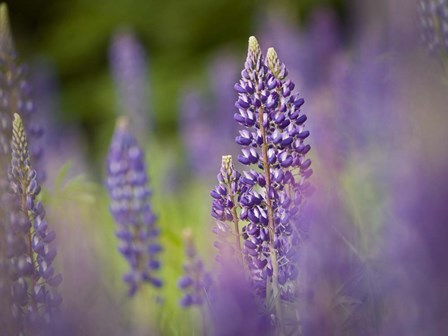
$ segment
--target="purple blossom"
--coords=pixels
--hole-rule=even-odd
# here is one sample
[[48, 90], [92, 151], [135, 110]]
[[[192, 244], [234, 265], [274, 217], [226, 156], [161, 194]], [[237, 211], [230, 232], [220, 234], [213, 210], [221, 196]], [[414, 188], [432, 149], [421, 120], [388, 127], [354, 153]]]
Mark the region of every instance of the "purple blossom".
[[282, 57], [283, 62], [288, 64], [288, 72], [291, 80], [300, 86], [302, 91], [308, 95], [312, 93], [314, 89], [326, 83], [330, 72], [333, 59], [340, 47], [341, 43], [340, 31], [336, 17], [332, 11], [328, 9], [319, 9], [312, 13], [307, 27], [299, 28], [298, 24], [294, 21], [289, 13], [278, 10], [270, 11], [263, 16], [260, 20], [260, 26], [261, 42], [268, 44], [275, 44], [276, 50]]
[[297, 249], [304, 234], [301, 227], [296, 225], [304, 198], [311, 189], [306, 179], [313, 173], [310, 168], [311, 160], [304, 157], [311, 148], [304, 142], [310, 133], [303, 127], [307, 117], [299, 111], [305, 100], [293, 93], [294, 83], [286, 79], [288, 73], [286, 67], [280, 62], [274, 49], [270, 48], [267, 53], [267, 60], [263, 59], [257, 40], [253, 36], [249, 40], [249, 49], [245, 67], [242, 72], [242, 79], [234, 86], [238, 93], [236, 120], [245, 127], [235, 141], [243, 147], [238, 159], [242, 164], [259, 168], [244, 171], [242, 179], [242, 192], [239, 201], [241, 208], [240, 219], [249, 223], [243, 227], [244, 249], [257, 293], [263, 297], [267, 294], [267, 282], [274, 281], [273, 287], [279, 285], [281, 298], [291, 299], [295, 296], [294, 287], [290, 284], [296, 280], [298, 272], [295, 264]]
[[149, 203], [151, 193], [149, 189], [144, 154], [133, 135], [129, 132], [127, 122], [124, 118], [120, 118], [117, 123], [116, 129], [111, 143], [107, 160], [107, 184], [111, 201], [110, 210], [118, 225], [116, 235], [120, 242], [119, 250], [129, 263], [131, 270], [124, 276], [124, 280], [129, 286], [129, 295], [133, 296], [143, 283], [149, 283], [156, 287], [162, 286], [162, 282], [154, 273], [160, 266], [158, 255], [162, 248], [158, 241], [159, 231], [155, 224], [156, 218]]
[[149, 126], [150, 119], [149, 115], [148, 98], [147, 100], [149, 90], [147, 78], [148, 69], [145, 50], [134, 34], [128, 30], [123, 30], [114, 34], [111, 44], [109, 55], [112, 73], [118, 96], [118, 102], [120, 112], [129, 118], [131, 129], [140, 141], [144, 140]]
[[41, 113], [39, 119], [45, 130], [41, 143], [45, 146], [45, 159], [44, 166], [47, 176], [46, 183], [46, 187], [51, 189], [61, 167], [68, 162], [70, 162], [70, 172], [67, 173], [67, 178], [71, 178], [81, 174], [87, 170], [86, 153], [86, 146], [85, 139], [81, 137], [80, 128], [72, 123], [62, 122], [58, 117], [58, 113], [60, 109], [59, 102], [59, 84], [56, 71], [53, 64], [47, 60], [43, 59], [39, 59], [32, 65], [32, 82], [34, 89], [36, 106]]
[[227, 263], [225, 269], [216, 277], [217, 281], [214, 284], [212, 295], [212, 318], [214, 335], [220, 336], [231, 335], [274, 335], [270, 317], [269, 312], [259, 299], [254, 295], [247, 278], [241, 270], [241, 265], [234, 263]]
[[[181, 95], [179, 123], [181, 137], [185, 150], [189, 169], [197, 176], [202, 177], [211, 176], [214, 170], [216, 165], [213, 159], [216, 148], [216, 141], [214, 141], [213, 128], [208, 113], [207, 115], [208, 107], [204, 101], [200, 91], [194, 88], [187, 88]], [[210, 159], [204, 160], [206, 158]]]
[[[234, 56], [227, 51], [222, 50], [221, 53], [214, 57], [209, 66], [209, 82], [211, 90], [210, 94], [212, 98], [209, 111], [212, 115], [211, 126], [213, 129], [213, 135], [220, 138], [218, 145], [221, 153], [226, 148], [233, 144], [231, 140], [237, 129], [235, 124], [229, 116], [233, 113], [234, 103], [234, 96], [232, 90], [229, 90], [233, 85], [239, 76], [239, 66]], [[230, 143], [226, 140], [230, 138]]]
[[231, 156], [223, 156], [222, 161], [221, 170], [217, 177], [219, 184], [209, 193], [213, 199], [211, 213], [216, 220], [216, 224], [213, 228], [213, 232], [217, 235], [217, 241], [215, 241], [215, 246], [219, 251], [217, 258], [221, 263], [236, 255], [237, 259], [242, 266], [241, 254], [242, 250], [240, 237], [239, 220], [237, 210], [238, 205], [237, 203], [240, 193], [240, 180], [241, 176], [239, 172], [234, 168]]
[[12, 295], [12, 305], [11, 309], [13, 317], [20, 331], [26, 334], [31, 333], [37, 333], [47, 327], [58, 312], [62, 299], [56, 290], [62, 280], [62, 276], [56, 273], [53, 264], [56, 254], [56, 250], [51, 244], [55, 238], [55, 232], [49, 229], [48, 224], [45, 219], [45, 211], [40, 201], [36, 199], [40, 191], [36, 172], [31, 166], [27, 138], [22, 120], [18, 114], [14, 114], [14, 118], [11, 147], [12, 157], [9, 175], [10, 187], [12, 191], [10, 203], [15, 211], [10, 211], [10, 224], [7, 228], [7, 253], [10, 260], [10, 273], [13, 280], [11, 291]]
[[184, 264], [184, 274], [178, 282], [178, 287], [185, 293], [180, 301], [180, 305], [185, 308], [195, 305], [201, 306], [209, 300], [209, 292], [212, 282], [210, 274], [206, 271], [203, 263], [200, 257], [197, 253], [193, 239], [191, 230], [188, 229], [183, 231], [183, 237], [185, 248], [186, 261]]

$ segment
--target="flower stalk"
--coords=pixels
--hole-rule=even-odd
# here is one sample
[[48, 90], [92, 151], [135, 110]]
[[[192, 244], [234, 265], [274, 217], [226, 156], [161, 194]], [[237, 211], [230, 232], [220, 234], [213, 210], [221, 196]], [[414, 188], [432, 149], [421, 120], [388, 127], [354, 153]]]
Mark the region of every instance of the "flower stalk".
[[31, 166], [27, 138], [22, 120], [18, 114], [14, 114], [11, 147], [12, 158], [9, 179], [12, 192], [11, 201], [17, 211], [11, 214], [11, 220], [8, 229], [9, 254], [11, 261], [11, 270], [14, 281], [12, 288], [13, 307], [12, 307], [13, 315], [21, 332], [39, 333], [50, 325], [59, 309], [62, 299], [57, 292], [57, 288], [62, 281], [62, 275], [56, 274], [52, 264], [56, 255], [56, 249], [50, 245], [55, 240], [55, 232], [48, 230], [48, 225], [44, 218], [46, 213], [42, 205], [37, 199], [40, 192], [40, 187], [37, 180], [37, 173]]
[[[235, 254], [240, 265], [244, 265], [243, 259], [240, 230], [239, 225], [239, 217], [237, 211], [238, 204], [237, 201], [241, 191], [239, 187], [240, 173], [234, 169], [232, 158], [230, 155], [222, 156], [222, 162], [220, 172], [218, 175], [218, 186], [210, 192], [213, 199], [212, 208], [212, 215], [216, 220], [216, 225], [213, 229], [214, 233], [218, 236], [218, 240], [215, 244], [222, 254], [217, 257], [222, 262], [227, 262]], [[234, 243], [228, 241], [229, 236], [234, 236]], [[230, 226], [233, 225], [233, 233]]]
[[293, 92], [295, 85], [286, 78], [288, 73], [286, 67], [280, 62], [274, 49], [269, 48], [265, 60], [262, 54], [256, 37], [250, 37], [248, 53], [241, 79], [235, 86], [238, 96], [238, 100], [235, 105], [239, 111], [233, 117], [243, 128], [235, 141], [243, 147], [237, 160], [244, 165], [258, 167], [243, 172], [243, 176], [240, 180], [240, 194], [237, 201], [241, 208], [240, 219], [248, 223], [241, 229], [244, 240], [244, 253], [255, 292], [262, 298], [267, 299], [267, 307], [271, 309], [277, 334], [286, 335], [286, 328], [282, 308], [282, 301], [294, 302], [297, 296], [297, 251], [301, 241], [301, 230], [298, 219], [304, 198], [310, 189], [307, 179], [312, 173], [310, 160], [304, 157], [311, 148], [303, 142], [309, 135], [309, 131], [304, 129], [305, 115], [299, 111], [305, 100]]
[[109, 150], [107, 172], [107, 185], [111, 200], [110, 210], [117, 224], [116, 235], [120, 243], [119, 250], [129, 264], [130, 270], [123, 278], [129, 287], [128, 294], [132, 297], [144, 283], [148, 283], [157, 288], [162, 286], [162, 282], [155, 274], [160, 267], [158, 256], [162, 249], [158, 240], [159, 230], [156, 225], [156, 217], [149, 203], [151, 192], [148, 186], [148, 179], [143, 152], [133, 134], [129, 131], [127, 119], [119, 117]]

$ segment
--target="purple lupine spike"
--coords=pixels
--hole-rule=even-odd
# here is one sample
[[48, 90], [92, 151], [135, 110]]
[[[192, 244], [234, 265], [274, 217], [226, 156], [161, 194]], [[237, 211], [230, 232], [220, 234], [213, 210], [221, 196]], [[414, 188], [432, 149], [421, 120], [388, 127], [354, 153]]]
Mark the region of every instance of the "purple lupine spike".
[[121, 114], [125, 114], [129, 119], [131, 131], [136, 135], [139, 141], [143, 141], [148, 129], [152, 128], [149, 112], [148, 99], [149, 87], [147, 78], [148, 72], [148, 68], [146, 58], [146, 52], [140, 42], [132, 31], [127, 29], [116, 32], [112, 39], [109, 55], [112, 73], [118, 96], [118, 103]]
[[237, 212], [237, 201], [241, 192], [240, 187], [240, 173], [234, 169], [231, 155], [222, 156], [222, 163], [220, 171], [217, 177], [219, 184], [209, 193], [213, 199], [211, 211], [211, 215], [215, 218], [216, 224], [213, 228], [213, 232], [218, 236], [214, 246], [220, 251], [216, 259], [222, 263], [227, 263], [229, 259], [235, 256], [241, 265], [243, 265], [242, 258], [242, 250], [240, 237], [239, 220]]
[[310, 51], [308, 42], [306, 44], [306, 37], [304, 33], [288, 14], [280, 10], [271, 10], [264, 13], [263, 17], [259, 21], [259, 28], [260, 42], [264, 44], [271, 45], [275, 43], [276, 49], [282, 56], [283, 61], [288, 64], [288, 68], [291, 78], [295, 80], [297, 84], [301, 87], [306, 84], [302, 77], [308, 77], [309, 70], [312, 66], [311, 59], [307, 56]]
[[334, 12], [328, 9], [319, 9], [314, 12], [312, 16], [307, 36], [307, 41], [306, 45], [310, 48], [310, 52], [306, 54], [309, 59], [309, 64], [312, 66], [303, 72], [307, 75], [306, 80], [306, 84], [309, 86], [318, 85], [326, 82], [329, 76], [334, 57], [340, 49], [341, 43], [340, 29]]
[[307, 93], [326, 82], [330, 72], [332, 60], [341, 45], [340, 28], [339, 30], [337, 19], [333, 12], [327, 9], [319, 9], [312, 13], [310, 18], [308, 28], [301, 30], [289, 14], [280, 10], [267, 12], [260, 21], [260, 41], [269, 44], [275, 43], [277, 52], [282, 55], [282, 59], [288, 66], [288, 71], [292, 80], [301, 87], [302, 92]]
[[216, 141], [214, 141], [213, 130], [211, 123], [206, 112], [208, 108], [205, 104], [199, 90], [189, 87], [181, 94], [181, 98], [179, 110], [179, 124], [183, 145], [184, 143], [189, 168], [197, 176], [202, 177], [211, 176], [216, 162], [212, 159], [208, 160], [204, 160], [204, 158], [213, 158], [216, 151]]
[[183, 231], [183, 238], [185, 249], [186, 261], [184, 264], [184, 275], [178, 280], [178, 286], [184, 293], [184, 294], [179, 303], [181, 307], [186, 308], [194, 305], [201, 306], [208, 301], [209, 292], [212, 284], [212, 280], [210, 274], [205, 269], [203, 262], [197, 252], [194, 242], [192, 232], [189, 228]]
[[236, 130], [236, 124], [228, 117], [232, 110], [233, 112], [234, 100], [233, 92], [227, 89], [232, 86], [238, 78], [239, 75], [238, 64], [233, 56], [227, 52], [223, 51], [214, 57], [209, 67], [209, 83], [210, 81], [212, 100], [210, 110], [213, 114], [213, 134], [221, 138], [220, 145], [224, 148], [228, 148], [227, 138], [228, 139], [232, 137]]
[[236, 141], [242, 148], [238, 160], [244, 165], [255, 168], [244, 171], [241, 180], [242, 191], [239, 201], [241, 208], [240, 219], [249, 222], [242, 230], [244, 241], [244, 251], [256, 293], [262, 297], [273, 295], [276, 300], [275, 317], [280, 324], [281, 314], [280, 299], [293, 300], [298, 292], [295, 283], [298, 272], [296, 264], [297, 250], [304, 235], [303, 228], [297, 225], [304, 199], [311, 189], [307, 180], [312, 173], [310, 167], [311, 161], [305, 157], [310, 148], [305, 141], [309, 134], [304, 125], [306, 117], [301, 111], [304, 100], [294, 93], [295, 84], [287, 78], [288, 72], [284, 64], [280, 62], [274, 49], [269, 49], [265, 61], [255, 37], [250, 37], [248, 54], [242, 74], [242, 79], [234, 86], [238, 93], [237, 110], [235, 120], [244, 127]]
[[131, 269], [124, 277], [124, 281], [129, 285], [129, 296], [133, 296], [143, 283], [149, 283], [157, 288], [162, 286], [161, 280], [155, 275], [155, 271], [160, 267], [158, 255], [162, 248], [158, 240], [159, 231], [156, 225], [156, 217], [149, 203], [151, 193], [149, 189], [144, 154], [133, 135], [129, 132], [126, 118], [120, 118], [117, 122], [116, 129], [112, 139], [107, 160], [107, 184], [111, 201], [110, 210], [118, 226], [116, 234], [120, 242], [119, 250], [128, 262]]
[[418, 9], [420, 18], [421, 32], [421, 39], [428, 49], [428, 50], [432, 55], [440, 53], [446, 53], [448, 50], [448, 2], [445, 0], [419, 0]]
[[12, 191], [10, 201], [16, 211], [10, 213], [10, 225], [7, 229], [8, 253], [10, 260], [10, 271], [13, 281], [11, 290], [12, 296], [12, 313], [20, 332], [27, 334], [37, 334], [51, 324], [59, 310], [62, 299], [57, 290], [62, 280], [62, 276], [55, 271], [53, 263], [57, 252], [52, 243], [55, 238], [55, 233], [49, 227], [45, 217], [45, 211], [41, 203], [36, 199], [40, 192], [36, 171], [31, 167], [26, 132], [21, 118], [18, 114], [14, 114], [11, 148], [12, 159], [9, 175], [10, 187]]
[[36, 117], [36, 107], [33, 100], [33, 94], [31, 85], [28, 79], [28, 70], [26, 66], [20, 65], [11, 34], [6, 4], [2, 4], [0, 8], [0, 88], [0, 114], [2, 133], [9, 135], [5, 137], [0, 135], [0, 145], [4, 149], [9, 147], [7, 145], [10, 138], [11, 131], [7, 129], [12, 122], [13, 114], [18, 112], [23, 118], [27, 133], [30, 139], [30, 158], [34, 168], [36, 169], [39, 182], [42, 183], [45, 179], [45, 172], [43, 168], [43, 148], [40, 140], [43, 134], [43, 130], [40, 124], [35, 121]]

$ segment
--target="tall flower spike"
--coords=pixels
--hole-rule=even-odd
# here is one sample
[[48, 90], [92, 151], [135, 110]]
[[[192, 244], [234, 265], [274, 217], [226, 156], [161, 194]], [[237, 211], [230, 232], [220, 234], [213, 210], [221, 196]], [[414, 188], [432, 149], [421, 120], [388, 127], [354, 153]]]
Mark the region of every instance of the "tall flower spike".
[[30, 138], [30, 154], [31, 160], [37, 172], [39, 182], [45, 181], [45, 175], [42, 158], [43, 154], [43, 149], [40, 142], [43, 132], [43, 128], [33, 120], [35, 115], [36, 109], [32, 96], [32, 89], [28, 79], [27, 69], [24, 65], [20, 65], [11, 35], [7, 9], [6, 4], [1, 4], [0, 7], [0, 107], [0, 145], [3, 150], [8, 149], [8, 144], [11, 134], [9, 129], [14, 113], [19, 113], [24, 120], [26, 131]]
[[240, 237], [239, 220], [237, 212], [237, 202], [240, 192], [240, 173], [234, 169], [231, 155], [222, 156], [222, 163], [220, 172], [217, 177], [219, 184], [209, 193], [213, 199], [211, 214], [216, 220], [216, 226], [213, 227], [213, 232], [218, 236], [214, 246], [221, 252], [217, 257], [219, 262], [226, 262], [229, 258], [233, 258], [236, 253], [236, 258], [242, 265], [242, 251]]
[[121, 113], [123, 113], [129, 118], [131, 129], [140, 141], [144, 141], [148, 129], [152, 127], [149, 114], [148, 99], [148, 85], [147, 76], [148, 70], [145, 50], [134, 34], [129, 30], [123, 30], [115, 33], [112, 39], [109, 55], [112, 73], [118, 96], [118, 103]]
[[[179, 109], [179, 124], [182, 141], [185, 147], [185, 151], [188, 163], [189, 170], [197, 176], [202, 177], [210, 177], [214, 171], [213, 153], [216, 153], [217, 149], [216, 142], [212, 140], [214, 137], [214, 132], [211, 121], [207, 112], [209, 108], [205, 102], [199, 90], [191, 85], [185, 88], [181, 94], [181, 99]], [[210, 160], [204, 160], [204, 158], [210, 158]]]
[[242, 228], [244, 243], [244, 250], [256, 292], [262, 297], [272, 298], [275, 302], [275, 323], [281, 323], [282, 315], [280, 300], [293, 300], [297, 293], [295, 283], [298, 272], [296, 264], [297, 250], [303, 237], [303, 230], [297, 223], [304, 197], [310, 189], [307, 179], [312, 173], [310, 166], [312, 162], [304, 157], [311, 147], [303, 142], [309, 136], [309, 132], [303, 127], [307, 117], [299, 111], [304, 102], [297, 94], [293, 94], [294, 83], [287, 79], [287, 69], [279, 60], [274, 49], [268, 49], [267, 61], [264, 61], [256, 38], [250, 37], [248, 55], [242, 74], [242, 79], [234, 86], [239, 95], [236, 104], [238, 111], [233, 118], [244, 127], [236, 139], [237, 143], [243, 147], [238, 158], [239, 162], [248, 166], [255, 166], [255, 169], [244, 171], [241, 180], [241, 195], [239, 201], [241, 208], [240, 219], [249, 223]]
[[26, 133], [21, 118], [18, 114], [14, 114], [11, 148], [12, 154], [11, 167], [9, 175], [10, 186], [12, 191], [12, 202], [15, 206], [16, 212], [11, 213], [11, 224], [7, 231], [8, 253], [11, 259], [11, 275], [14, 281], [12, 288], [13, 304], [12, 309], [13, 315], [17, 322], [21, 332], [25, 334], [37, 334], [53, 321], [62, 300], [56, 289], [62, 281], [62, 276], [56, 273], [53, 264], [56, 254], [56, 249], [50, 245], [55, 240], [55, 232], [50, 230], [45, 219], [45, 211], [41, 203], [36, 199], [40, 191], [36, 171], [31, 167]]
[[194, 305], [202, 306], [208, 299], [209, 291], [212, 283], [210, 274], [205, 271], [204, 265], [201, 259], [197, 253], [193, 238], [192, 232], [189, 228], [183, 231], [183, 238], [185, 249], [186, 261], [184, 265], [184, 276], [178, 281], [178, 286], [184, 293], [184, 295], [180, 301], [180, 305], [185, 308]]
[[120, 242], [119, 250], [129, 263], [131, 270], [122, 278], [129, 286], [129, 296], [133, 296], [141, 284], [150, 283], [155, 287], [159, 287], [163, 284], [160, 279], [153, 274], [160, 266], [158, 255], [162, 248], [158, 241], [159, 231], [156, 225], [156, 218], [149, 203], [149, 199], [151, 194], [149, 189], [144, 154], [133, 135], [129, 132], [126, 118], [119, 118], [109, 151], [107, 162], [107, 183], [111, 201], [110, 210], [118, 226], [116, 234]]

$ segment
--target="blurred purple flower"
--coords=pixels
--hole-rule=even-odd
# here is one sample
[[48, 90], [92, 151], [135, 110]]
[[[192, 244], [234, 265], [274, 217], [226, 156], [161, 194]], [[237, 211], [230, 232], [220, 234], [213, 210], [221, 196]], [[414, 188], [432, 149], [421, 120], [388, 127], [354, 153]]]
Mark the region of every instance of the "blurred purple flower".
[[288, 65], [288, 70], [291, 79], [299, 85], [306, 94], [310, 94], [312, 89], [325, 83], [329, 76], [334, 56], [336, 55], [341, 46], [341, 42], [340, 31], [336, 17], [332, 11], [328, 9], [320, 9], [313, 12], [308, 25], [305, 29], [300, 30], [290, 14], [278, 10], [269, 12], [260, 21], [260, 32], [261, 36], [260, 40], [265, 44], [276, 46], [276, 50], [282, 57], [283, 62]]
[[45, 159], [44, 166], [47, 174], [46, 185], [48, 189], [52, 188], [55, 180], [62, 166], [70, 161], [70, 170], [67, 175], [68, 179], [83, 173], [87, 170], [87, 164], [85, 156], [86, 150], [85, 139], [82, 138], [81, 133], [78, 127], [72, 123], [63, 122], [59, 117], [60, 110], [59, 101], [59, 85], [56, 70], [51, 62], [45, 59], [39, 59], [32, 65], [32, 82], [34, 89], [36, 106], [40, 112], [40, 122], [46, 131], [41, 140], [45, 148]]
[[229, 89], [238, 79], [239, 73], [238, 64], [233, 55], [226, 51], [220, 51], [222, 52], [213, 58], [209, 67], [209, 78], [211, 89], [211, 101], [210, 112], [213, 116], [210, 121], [213, 129], [213, 134], [221, 140], [219, 144], [222, 148], [219, 152], [229, 148], [234, 143], [229, 143], [225, 140], [232, 138], [237, 131], [237, 129], [232, 117], [234, 108], [234, 93]]
[[162, 248], [158, 241], [159, 231], [155, 224], [156, 218], [149, 203], [150, 191], [148, 187], [148, 180], [143, 152], [133, 135], [129, 131], [126, 119], [120, 118], [117, 123], [110, 147], [107, 162], [107, 184], [111, 201], [110, 210], [116, 221], [118, 226], [116, 234], [120, 242], [119, 250], [129, 263], [131, 270], [124, 276], [124, 280], [129, 286], [129, 295], [133, 296], [142, 283], [149, 283], [156, 287], [162, 286], [162, 281], [153, 274], [161, 266], [157, 257]]
[[[236, 131], [235, 123], [232, 122], [232, 118], [234, 106], [234, 98], [232, 92], [227, 89], [233, 84], [238, 76], [237, 64], [229, 52], [224, 52], [214, 57], [209, 64], [208, 79], [210, 89], [202, 90], [192, 84], [185, 87], [181, 94], [179, 110], [179, 127], [190, 170], [198, 177], [207, 178], [213, 177], [217, 163], [214, 153], [226, 151], [234, 144], [228, 139], [232, 137]], [[204, 162], [205, 157], [210, 158]]]
[[315, 141], [319, 149], [319, 157], [325, 161], [328, 169], [341, 172], [349, 164], [353, 163], [353, 159], [365, 155], [366, 151], [392, 143], [394, 134], [403, 127], [399, 120], [400, 105], [396, 100], [396, 93], [399, 85], [393, 77], [394, 64], [391, 58], [387, 57], [388, 50], [386, 44], [382, 43], [381, 34], [377, 32], [371, 32], [359, 39], [358, 48], [348, 53], [340, 53], [334, 60], [328, 86], [314, 93], [320, 100], [319, 110], [323, 112], [316, 115], [317, 121], [314, 130], [316, 134]]
[[130, 128], [140, 141], [144, 141], [148, 130], [152, 128], [149, 112], [148, 99], [149, 90], [147, 77], [148, 75], [148, 70], [145, 50], [134, 34], [128, 30], [122, 30], [115, 33], [111, 41], [109, 56], [112, 73], [118, 96], [119, 113], [125, 115], [129, 118]]
[[277, 9], [266, 12], [259, 19], [259, 33], [261, 43], [265, 45], [275, 45], [277, 51], [282, 57], [283, 62], [288, 65], [288, 72], [290, 77], [298, 86], [303, 87], [307, 84], [304, 78], [306, 69], [310, 66], [310, 59], [305, 56], [310, 52], [307, 48], [305, 34], [288, 14]]
[[217, 142], [214, 136], [211, 118], [207, 112], [208, 108], [199, 90], [191, 88], [187, 88], [181, 95], [179, 123], [181, 137], [185, 150], [189, 169], [198, 177], [207, 177], [212, 176], [214, 170], [218, 163], [213, 159], [217, 150]]
[[226, 268], [221, 270], [217, 277], [217, 281], [212, 290], [212, 318], [214, 335], [218, 336], [233, 335], [274, 335], [270, 317], [268, 311], [261, 301], [254, 295], [250, 284], [241, 269], [240, 265], [236, 264], [232, 261], [225, 262]]
[[334, 58], [341, 48], [341, 42], [340, 29], [334, 12], [329, 9], [319, 9], [312, 13], [311, 19], [308, 30], [306, 34], [306, 41], [304, 42], [307, 47], [306, 57], [310, 59], [304, 64], [310, 64], [310, 67], [304, 68], [305, 82], [308, 87], [321, 85], [328, 80]]
[[41, 184], [45, 179], [45, 172], [43, 168], [43, 148], [40, 140], [43, 134], [43, 130], [40, 124], [36, 122], [36, 106], [33, 99], [33, 93], [31, 85], [28, 79], [28, 68], [24, 65], [20, 65], [11, 34], [6, 4], [2, 4], [0, 10], [0, 85], [1, 89], [0, 98], [0, 113], [2, 122], [0, 127], [2, 128], [0, 139], [0, 144], [4, 152], [8, 147], [8, 143], [11, 133], [8, 129], [12, 122], [13, 113], [19, 113], [22, 117], [24, 121], [27, 133], [30, 139], [30, 158], [34, 167], [37, 172], [37, 178]]
[[200, 257], [197, 253], [191, 230], [187, 229], [183, 231], [183, 237], [185, 248], [186, 261], [184, 264], [184, 275], [178, 282], [178, 287], [185, 293], [180, 301], [180, 305], [185, 308], [195, 305], [201, 306], [205, 303], [209, 301], [209, 293], [212, 282], [211, 275], [205, 270], [204, 265]]
[[421, 32], [421, 38], [431, 54], [445, 54], [448, 50], [448, 3], [444, 0], [419, 0], [418, 5], [418, 10], [420, 18]]

